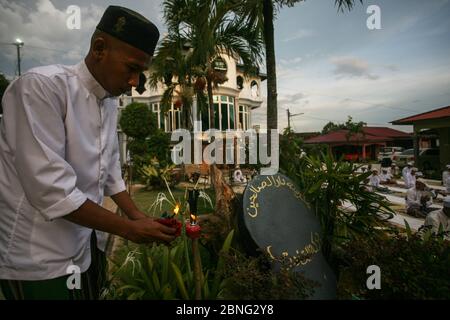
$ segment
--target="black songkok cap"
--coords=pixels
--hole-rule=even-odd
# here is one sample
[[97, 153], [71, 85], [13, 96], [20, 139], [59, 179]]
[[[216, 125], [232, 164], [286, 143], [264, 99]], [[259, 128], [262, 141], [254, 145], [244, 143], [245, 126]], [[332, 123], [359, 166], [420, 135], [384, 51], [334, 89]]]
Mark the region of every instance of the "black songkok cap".
[[143, 16], [136, 12], [126, 8], [118, 6], [109, 6], [104, 13], [97, 27], [97, 29], [106, 33], [122, 41], [147, 53], [152, 56], [159, 38], [159, 31], [155, 25]]

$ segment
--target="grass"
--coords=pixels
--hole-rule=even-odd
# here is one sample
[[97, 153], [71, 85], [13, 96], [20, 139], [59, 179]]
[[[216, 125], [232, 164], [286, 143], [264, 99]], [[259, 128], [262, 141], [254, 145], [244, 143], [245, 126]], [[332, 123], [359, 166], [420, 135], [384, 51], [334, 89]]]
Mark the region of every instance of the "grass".
[[[148, 191], [143, 188], [133, 193], [132, 197], [139, 209], [143, 212], [151, 216], [159, 217], [164, 211], [170, 212], [174, 209], [168, 202], [164, 202], [160, 211], [159, 205], [154, 212], [152, 212], [151, 207], [157, 198], [158, 194], [161, 192], [165, 193], [167, 198], [172, 201], [170, 194], [167, 189], [159, 190], [152, 190]], [[197, 214], [201, 215], [202, 214], [211, 213], [213, 210], [206, 201], [202, 199], [198, 199], [198, 210]], [[181, 202], [185, 196], [185, 189], [177, 187], [173, 187], [171, 190], [173, 195], [177, 202]], [[213, 206], [215, 199], [212, 189], [206, 189], [204, 190], [211, 199]]]

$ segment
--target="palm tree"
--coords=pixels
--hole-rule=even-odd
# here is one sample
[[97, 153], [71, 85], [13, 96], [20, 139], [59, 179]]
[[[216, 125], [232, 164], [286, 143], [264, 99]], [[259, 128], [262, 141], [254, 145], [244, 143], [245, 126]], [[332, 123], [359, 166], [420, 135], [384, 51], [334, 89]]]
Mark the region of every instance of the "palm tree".
[[[237, 14], [244, 18], [248, 24], [253, 25], [260, 31], [263, 36], [265, 45], [266, 55], [267, 83], [267, 129], [277, 129], [278, 125], [277, 116], [277, 93], [276, 70], [275, 48], [274, 37], [274, 27], [273, 22], [275, 18], [275, 12], [284, 6], [291, 7], [304, 0], [248, 0], [244, 1], [238, 0], [231, 1], [236, 4], [241, 3], [236, 9]], [[352, 10], [355, 0], [335, 0], [335, 6], [342, 11], [345, 9]]]
[[[261, 36], [255, 26], [247, 24], [232, 11], [238, 5], [226, 0], [166, 0], [163, 4], [164, 17], [167, 24], [169, 35], [178, 38], [181, 43], [189, 43], [192, 48], [190, 58], [191, 76], [195, 78], [196, 82], [205, 83], [208, 96], [208, 102], [210, 110], [210, 127], [214, 127], [214, 120], [213, 89], [227, 80], [221, 72], [217, 72], [214, 67], [214, 61], [223, 53], [241, 60], [244, 66], [244, 73], [253, 74], [257, 72], [259, 65], [262, 60], [263, 45]], [[201, 89], [201, 85], [196, 88]]]
[[[209, 116], [210, 128], [214, 128], [215, 112], [213, 100], [213, 89], [227, 80], [225, 74], [215, 69], [214, 63], [222, 53], [237, 59], [244, 65], [244, 74], [249, 75], [258, 73], [263, 53], [263, 43], [261, 35], [254, 25], [246, 24], [243, 18], [238, 17], [233, 10], [239, 5], [227, 0], [165, 0], [163, 4], [164, 17], [168, 28], [168, 34], [158, 51], [154, 66], [157, 72], [152, 81], [155, 85], [158, 80], [165, 79], [167, 89], [164, 95], [162, 104], [167, 105], [171, 102], [174, 91], [177, 87], [184, 98], [183, 103], [190, 104], [189, 95], [197, 95], [199, 109], [203, 112], [207, 112], [206, 106], [209, 106], [210, 115]], [[211, 181], [215, 181], [215, 165], [210, 169]], [[186, 45], [190, 47], [189, 54], [181, 54]], [[207, 94], [207, 104], [203, 94], [206, 86]], [[177, 77], [177, 83], [172, 82], [173, 76]]]
[[200, 101], [204, 100], [203, 90], [196, 90], [192, 83], [198, 74], [192, 64], [191, 51], [188, 43], [184, 42], [184, 40], [175, 34], [168, 34], [162, 41], [153, 60], [152, 66], [152, 70], [149, 81], [151, 86], [156, 89], [159, 83], [163, 83], [166, 87], [161, 100], [160, 106], [163, 113], [168, 111], [171, 107], [174, 97], [177, 97], [175, 104], [183, 106], [182, 127], [191, 130], [194, 124], [190, 121], [191, 117], [191, 109], [194, 95]]

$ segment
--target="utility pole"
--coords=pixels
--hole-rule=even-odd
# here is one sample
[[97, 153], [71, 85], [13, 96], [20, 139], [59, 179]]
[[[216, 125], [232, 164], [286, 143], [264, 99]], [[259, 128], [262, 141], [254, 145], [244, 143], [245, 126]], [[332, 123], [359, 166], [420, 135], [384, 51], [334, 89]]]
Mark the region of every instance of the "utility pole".
[[288, 128], [290, 128], [290, 118], [296, 116], [304, 114], [304, 113], [291, 114], [288, 108], [287, 110], [287, 114], [288, 124]]
[[17, 62], [18, 72], [18, 76], [21, 76], [21, 63], [20, 48], [24, 46], [24, 42], [21, 39], [17, 38], [15, 43], [12, 43], [12, 45], [15, 45], [17, 49]]

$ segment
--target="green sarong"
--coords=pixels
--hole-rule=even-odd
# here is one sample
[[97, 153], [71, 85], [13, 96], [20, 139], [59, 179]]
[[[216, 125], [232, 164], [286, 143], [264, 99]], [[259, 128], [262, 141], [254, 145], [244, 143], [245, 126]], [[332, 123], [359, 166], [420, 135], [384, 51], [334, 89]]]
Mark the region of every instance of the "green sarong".
[[36, 281], [8, 280], [0, 280], [0, 287], [6, 300], [95, 300], [99, 299], [103, 287], [106, 281], [107, 262], [105, 253], [97, 248], [95, 232], [93, 232], [91, 238], [91, 264], [86, 272], [81, 273], [81, 289], [69, 289], [67, 285], [67, 280], [72, 274], [53, 279]]

